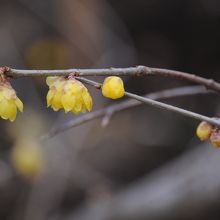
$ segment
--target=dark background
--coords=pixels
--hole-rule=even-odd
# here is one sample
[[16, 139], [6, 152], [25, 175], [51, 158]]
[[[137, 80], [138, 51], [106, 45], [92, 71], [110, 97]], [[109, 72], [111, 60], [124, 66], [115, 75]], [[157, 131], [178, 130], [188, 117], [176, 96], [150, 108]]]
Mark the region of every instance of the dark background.
[[[195, 135], [195, 130], [198, 122], [179, 115], [147, 106], [141, 106], [120, 112], [113, 116], [109, 124], [103, 128], [99, 119], [71, 129], [45, 142], [40, 143], [45, 160], [44, 175], [39, 179], [30, 182], [17, 173], [10, 160], [11, 151], [18, 140], [30, 136], [37, 137], [47, 132], [52, 127], [60, 125], [78, 116], [61, 112], [54, 112], [46, 107], [46, 94], [48, 89], [44, 79], [39, 78], [14, 80], [12, 84], [25, 106], [25, 112], [18, 115], [16, 123], [0, 120], [0, 219], [56, 220], [67, 219], [88, 220], [129, 219], [133, 220], [146, 219], [156, 220], [161, 219], [219, 219], [220, 183], [218, 172], [220, 161], [220, 151], [211, 147], [209, 142], [202, 145]], [[192, 73], [219, 81], [220, 64], [219, 59], [220, 39], [220, 2], [216, 0], [140, 0], [133, 1], [117, 0], [20, 0], [8, 1], [0, 0], [0, 65], [23, 69], [43, 69], [125, 67], [141, 65], [179, 70]], [[217, 94], [202, 95], [169, 99], [164, 102], [212, 117], [219, 115], [219, 99]], [[126, 90], [142, 95], [150, 92], [191, 84], [173, 79], [154, 77], [123, 77]], [[120, 101], [108, 101], [95, 88], [88, 87], [93, 97], [95, 110]], [[92, 77], [98, 81], [102, 81], [104, 77]]]

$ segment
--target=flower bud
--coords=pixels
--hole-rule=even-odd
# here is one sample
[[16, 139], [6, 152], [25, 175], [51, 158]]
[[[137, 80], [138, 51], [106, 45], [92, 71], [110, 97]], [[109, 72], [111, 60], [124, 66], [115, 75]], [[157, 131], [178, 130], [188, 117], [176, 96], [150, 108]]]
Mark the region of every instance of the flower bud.
[[103, 96], [104, 96], [111, 99], [117, 99], [123, 97], [125, 92], [124, 87], [124, 85], [122, 79], [119, 77], [114, 76], [110, 76], [105, 79], [103, 84], [102, 87], [102, 92]]
[[213, 126], [210, 124], [204, 121], [202, 122], [201, 122], [197, 128], [196, 133], [198, 137], [201, 141], [204, 141], [209, 139], [211, 135]]

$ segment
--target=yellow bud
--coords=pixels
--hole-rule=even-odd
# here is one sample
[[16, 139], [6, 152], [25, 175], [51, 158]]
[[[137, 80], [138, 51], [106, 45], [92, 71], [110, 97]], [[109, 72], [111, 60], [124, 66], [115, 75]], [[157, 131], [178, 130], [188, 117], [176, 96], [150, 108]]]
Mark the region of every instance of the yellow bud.
[[108, 97], [106, 98], [117, 99], [123, 97], [125, 92], [124, 87], [124, 85], [122, 79], [119, 77], [114, 76], [110, 76], [105, 79], [103, 84], [102, 87], [102, 92], [103, 96]]
[[17, 113], [17, 109], [21, 112], [23, 112], [23, 104], [19, 98], [17, 96], [15, 91], [11, 86], [11, 84], [7, 81], [1, 81], [0, 84], [0, 117], [7, 120], [8, 118], [10, 121], [14, 121], [16, 118]]
[[208, 140], [210, 138], [212, 131], [213, 126], [210, 124], [204, 121], [202, 122], [201, 122], [197, 128], [196, 133], [198, 137], [201, 141]]
[[92, 107], [92, 98], [89, 93], [86, 87], [80, 82], [74, 78], [71, 78], [67, 79], [63, 77], [48, 77], [46, 81], [49, 87], [49, 90], [47, 96], [47, 105], [50, 106], [56, 111], [62, 108], [67, 112], [73, 112], [74, 114], [83, 113], [87, 111], [85, 110], [91, 111]]
[[219, 148], [220, 146], [220, 130], [218, 129], [214, 129], [210, 137], [210, 140], [213, 146], [217, 148]]
[[43, 164], [42, 153], [40, 147], [34, 140], [22, 139], [24, 140], [19, 140], [14, 147], [11, 154], [11, 159], [14, 166], [18, 173], [25, 178], [30, 179], [32, 179], [36, 177], [41, 173], [42, 169], [42, 162]]

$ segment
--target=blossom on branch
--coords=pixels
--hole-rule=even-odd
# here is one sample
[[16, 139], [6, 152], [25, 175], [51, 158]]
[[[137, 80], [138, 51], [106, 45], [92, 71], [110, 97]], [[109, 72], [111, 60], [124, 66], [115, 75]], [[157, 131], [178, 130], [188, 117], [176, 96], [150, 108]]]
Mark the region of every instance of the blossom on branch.
[[201, 122], [197, 128], [196, 133], [198, 137], [201, 141], [204, 141], [209, 139], [211, 135], [213, 127], [212, 125], [204, 121], [202, 122]]
[[80, 82], [74, 78], [72, 77], [67, 78], [61, 77], [47, 77], [46, 81], [48, 86], [49, 86], [49, 90], [47, 96], [47, 105], [52, 107], [54, 111], [58, 111], [58, 110], [63, 108], [64, 109], [66, 113], [71, 111], [72, 113], [76, 114], [80, 113], [84, 113], [87, 111], [91, 111], [92, 107], [92, 98], [89, 93], [86, 87]]
[[210, 123], [203, 121], [198, 125], [196, 132], [197, 135], [201, 141], [203, 141], [210, 140], [213, 147], [219, 148], [220, 146], [220, 131], [219, 127], [211, 125]]
[[8, 80], [2, 75], [0, 75], [0, 117], [6, 120], [9, 119], [10, 121], [14, 121], [16, 118], [17, 113], [17, 109], [21, 112], [23, 112], [23, 105], [22, 101], [18, 98], [15, 91], [12, 87]]
[[119, 77], [114, 76], [110, 76], [105, 79], [103, 84], [102, 87], [102, 92], [103, 96], [108, 97], [106, 98], [117, 99], [123, 97], [125, 92], [124, 88], [124, 84], [121, 78]]

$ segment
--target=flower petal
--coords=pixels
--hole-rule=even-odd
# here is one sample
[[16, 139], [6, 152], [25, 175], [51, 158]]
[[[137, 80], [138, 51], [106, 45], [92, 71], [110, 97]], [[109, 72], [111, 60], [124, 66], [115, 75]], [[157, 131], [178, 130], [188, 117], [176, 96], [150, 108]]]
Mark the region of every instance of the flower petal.
[[46, 84], [50, 87], [53, 83], [54, 85], [54, 82], [59, 78], [57, 77], [47, 77], [46, 80]]
[[65, 112], [68, 112], [72, 110], [76, 102], [76, 98], [70, 93], [67, 93], [63, 95], [61, 99], [62, 104], [64, 108]]
[[23, 104], [21, 100], [17, 97], [15, 100], [15, 103], [20, 112], [23, 112]]
[[10, 121], [14, 121], [16, 117], [17, 111], [17, 110], [14, 100], [10, 100], [4, 99], [0, 102], [0, 116], [4, 119], [9, 119]]
[[51, 101], [51, 105], [55, 112], [56, 111], [57, 111], [63, 107], [62, 103], [61, 102], [62, 92], [60, 91], [59, 91], [55, 92], [55, 93], [52, 100]]
[[54, 91], [50, 89], [47, 94], [46, 98], [47, 102], [47, 107], [51, 106], [52, 100], [54, 95]]
[[84, 103], [85, 106], [88, 111], [91, 111], [92, 107], [92, 103], [93, 105], [92, 100], [92, 99], [90, 95], [87, 90], [85, 90], [82, 95], [82, 96]]
[[1, 102], [4, 97], [4, 94], [2, 90], [0, 92], [0, 100]]

